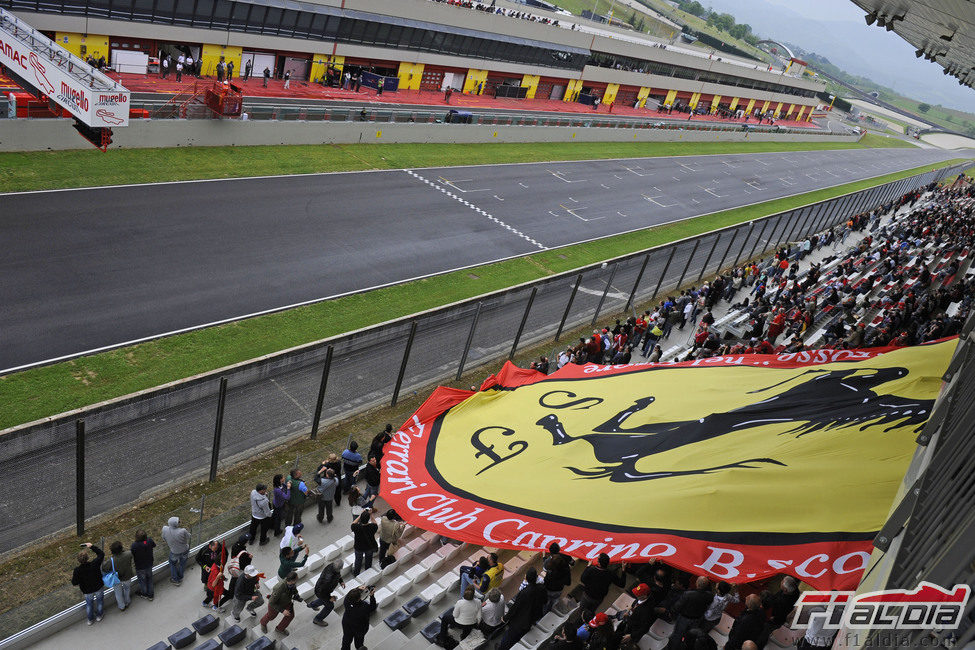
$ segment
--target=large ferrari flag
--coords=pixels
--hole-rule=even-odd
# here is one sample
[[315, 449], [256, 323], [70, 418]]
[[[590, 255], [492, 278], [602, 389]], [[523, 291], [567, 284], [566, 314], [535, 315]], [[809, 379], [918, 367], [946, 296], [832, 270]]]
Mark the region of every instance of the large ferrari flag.
[[383, 458], [382, 496], [408, 521], [452, 538], [495, 547], [542, 550], [557, 541], [565, 553], [589, 559], [606, 552], [613, 561], [647, 562], [658, 559], [685, 570], [732, 582], [745, 582], [786, 572], [820, 589], [848, 589], [856, 584], [870, 554], [872, 538], [882, 526], [916, 446], [915, 436], [928, 418], [957, 341], [953, 340], [911, 348], [844, 351], [823, 350], [781, 355], [736, 355], [682, 363], [616, 366], [567, 366], [549, 376], [509, 364], [474, 392], [439, 387], [393, 437]]

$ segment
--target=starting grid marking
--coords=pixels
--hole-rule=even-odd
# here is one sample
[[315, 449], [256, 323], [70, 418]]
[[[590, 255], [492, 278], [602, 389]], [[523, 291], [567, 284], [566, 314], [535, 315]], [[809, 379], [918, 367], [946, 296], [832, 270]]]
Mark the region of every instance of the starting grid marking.
[[409, 169], [403, 170], [408, 174], [464, 205], [481, 215], [486, 217], [492, 221], [538, 248], [542, 250], [546, 250], [548, 248], [534, 239], [509, 225], [473, 204], [436, 183], [429, 180]]

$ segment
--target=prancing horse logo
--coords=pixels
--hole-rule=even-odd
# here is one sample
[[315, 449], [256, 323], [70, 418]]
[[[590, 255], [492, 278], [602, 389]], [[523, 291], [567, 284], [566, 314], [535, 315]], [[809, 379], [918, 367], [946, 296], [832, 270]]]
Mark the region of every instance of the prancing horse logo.
[[785, 465], [774, 458], [758, 457], [721, 465], [687, 470], [661, 470], [642, 472], [635, 467], [639, 461], [659, 453], [756, 427], [783, 422], [795, 422], [797, 426], [781, 434], [799, 437], [816, 431], [850, 427], [861, 424], [860, 429], [894, 423], [883, 432], [912, 424], [918, 431], [926, 420], [935, 400], [912, 400], [893, 395], [878, 395], [873, 389], [887, 382], [906, 376], [908, 371], [901, 367], [839, 370], [810, 369], [789, 380], [747, 393], [763, 393], [794, 380], [809, 377], [785, 391], [767, 399], [723, 413], [712, 413], [700, 419], [644, 424], [628, 428], [623, 427], [629, 418], [651, 406], [656, 399], [652, 396], [638, 399], [629, 407], [592, 429], [593, 433], [575, 436], [568, 434], [557, 415], [549, 414], [535, 422], [551, 434], [555, 446], [582, 440], [591, 445], [598, 465], [587, 469], [567, 467], [573, 473], [589, 479], [609, 478], [612, 482], [625, 483], [696, 474], [705, 474], [734, 468], [751, 469], [764, 464]]

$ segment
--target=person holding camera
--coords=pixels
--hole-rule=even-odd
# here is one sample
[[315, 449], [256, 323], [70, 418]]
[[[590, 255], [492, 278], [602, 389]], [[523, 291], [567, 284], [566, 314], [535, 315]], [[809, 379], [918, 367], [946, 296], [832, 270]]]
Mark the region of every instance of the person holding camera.
[[[101, 569], [101, 565], [104, 559], [104, 552], [90, 543], [80, 544], [83, 550], [77, 555], [78, 566], [74, 568], [71, 584], [79, 587], [84, 597], [87, 617], [87, 624], [91, 625], [96, 621], [101, 621], [103, 617], [103, 583]], [[93, 552], [95, 556], [93, 560], [89, 552]]]
[[357, 576], [362, 570], [371, 568], [373, 556], [378, 547], [376, 537], [378, 526], [373, 520], [373, 509], [365, 508], [351, 528], [354, 538], [353, 548], [354, 552], [354, 560], [353, 575]]
[[[351, 589], [346, 596], [344, 602], [344, 612], [342, 620], [343, 634], [341, 650], [350, 650], [353, 642], [357, 650], [365, 650], [364, 637], [369, 628], [369, 617], [377, 608], [374, 592], [376, 588], [371, 586]], [[368, 602], [362, 599], [365, 593], [369, 598]]]

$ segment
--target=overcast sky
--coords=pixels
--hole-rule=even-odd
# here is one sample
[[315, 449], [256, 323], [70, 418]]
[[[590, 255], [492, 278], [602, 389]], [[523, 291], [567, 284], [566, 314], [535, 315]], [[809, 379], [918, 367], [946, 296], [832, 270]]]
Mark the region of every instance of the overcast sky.
[[975, 90], [960, 86], [955, 78], [944, 75], [941, 66], [915, 57], [914, 48], [895, 33], [865, 24], [864, 11], [849, 0], [701, 0], [702, 4], [720, 12], [732, 13], [738, 22], [748, 23], [756, 34], [795, 44], [804, 49], [827, 57], [830, 61], [848, 72], [868, 78], [918, 100], [951, 107], [975, 113]]

